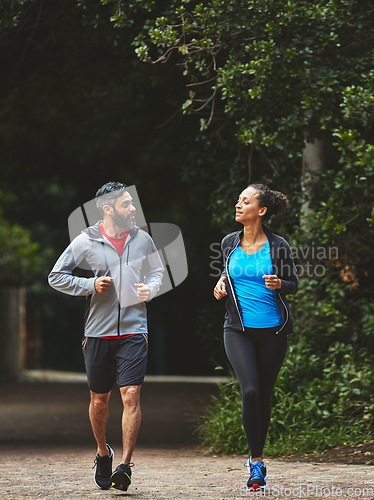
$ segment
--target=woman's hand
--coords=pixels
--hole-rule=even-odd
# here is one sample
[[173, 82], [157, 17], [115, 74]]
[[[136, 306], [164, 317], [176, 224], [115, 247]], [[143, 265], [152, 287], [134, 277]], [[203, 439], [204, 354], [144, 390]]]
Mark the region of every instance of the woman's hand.
[[282, 281], [275, 275], [264, 275], [261, 277], [265, 279], [265, 284], [268, 289], [280, 289], [282, 285]]
[[226, 288], [226, 276], [222, 276], [217, 283], [214, 289], [214, 297], [218, 300], [222, 299], [223, 297], [227, 295]]

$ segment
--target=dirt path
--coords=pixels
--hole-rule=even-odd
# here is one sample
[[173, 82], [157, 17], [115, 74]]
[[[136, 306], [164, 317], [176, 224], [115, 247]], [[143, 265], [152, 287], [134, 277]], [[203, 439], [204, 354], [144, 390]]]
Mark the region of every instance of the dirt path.
[[[93, 447], [81, 445], [76, 447], [24, 445], [20, 446], [7, 445], [1, 449], [0, 486], [1, 498], [9, 500], [26, 498], [62, 500], [67, 499], [93, 499], [100, 498], [104, 500], [118, 498], [167, 500], [180, 499], [193, 500], [198, 499], [215, 500], [239, 498], [263, 497], [290, 499], [302, 498], [315, 499], [332, 499], [341, 498], [370, 499], [374, 498], [373, 468], [368, 466], [333, 464], [289, 463], [279, 460], [267, 460], [267, 466], [271, 477], [265, 494], [248, 494], [245, 489], [247, 474], [243, 464], [245, 457], [231, 456], [203, 456], [192, 449], [170, 449], [138, 447], [134, 455], [133, 481], [127, 493], [114, 490], [101, 491], [94, 485], [92, 465], [94, 456]], [[115, 454], [119, 455], [119, 449], [115, 449]]]
[[[104, 491], [98, 490], [93, 481], [94, 471], [92, 467], [95, 455], [95, 447], [87, 415], [88, 393], [86, 383], [35, 383], [0, 384], [0, 500], [11, 500], [27, 498], [56, 500], [101, 498], [105, 500], [117, 498], [171, 500], [222, 499], [261, 497], [262, 493], [247, 494], [245, 486], [248, 475], [243, 463], [247, 457], [206, 455], [196, 450], [195, 422], [203, 407], [217, 391], [216, 385], [209, 383], [145, 383], [142, 390], [143, 419], [137, 447], [134, 456], [133, 482], [126, 494], [115, 490]], [[301, 458], [269, 459], [267, 463], [269, 475], [268, 488], [263, 496], [275, 499], [330, 499], [349, 498], [374, 500], [374, 467], [370, 465], [319, 462], [320, 457], [316, 457], [314, 462], [306, 462]], [[120, 429], [121, 401], [115, 391], [112, 396], [108, 426], [108, 439], [115, 452], [114, 467], [120, 455]]]

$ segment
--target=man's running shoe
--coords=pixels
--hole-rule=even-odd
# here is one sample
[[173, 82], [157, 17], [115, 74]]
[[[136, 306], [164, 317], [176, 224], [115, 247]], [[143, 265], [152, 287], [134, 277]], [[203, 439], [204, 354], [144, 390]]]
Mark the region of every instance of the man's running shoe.
[[101, 488], [106, 490], [110, 488], [112, 483], [111, 479], [112, 471], [112, 464], [114, 456], [114, 453], [110, 446], [107, 444], [109, 455], [103, 456], [102, 457], [96, 454], [96, 458], [94, 463], [94, 467], [96, 466], [95, 476], [94, 480], [97, 487]]
[[132, 462], [127, 464], [121, 464], [116, 468], [111, 477], [111, 483], [112, 487], [126, 492], [128, 488], [131, 483], [131, 469], [134, 465]]
[[263, 490], [266, 488], [267, 474], [266, 467], [263, 461], [252, 462], [250, 460], [244, 464], [247, 468], [250, 473], [250, 476], [247, 483], [247, 491], [252, 492], [250, 491]]

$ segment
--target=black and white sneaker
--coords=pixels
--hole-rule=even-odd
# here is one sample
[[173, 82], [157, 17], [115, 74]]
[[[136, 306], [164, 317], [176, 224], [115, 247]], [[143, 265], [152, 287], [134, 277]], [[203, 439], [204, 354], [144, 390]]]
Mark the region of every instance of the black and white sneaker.
[[95, 458], [94, 467], [96, 466], [95, 476], [94, 480], [97, 487], [106, 490], [110, 488], [112, 484], [111, 476], [112, 474], [112, 464], [114, 456], [114, 453], [110, 446], [107, 444], [109, 455], [101, 457], [97, 453]]
[[134, 465], [132, 462], [127, 464], [121, 464], [116, 468], [111, 477], [111, 484], [113, 488], [121, 490], [126, 491], [131, 483], [131, 469]]

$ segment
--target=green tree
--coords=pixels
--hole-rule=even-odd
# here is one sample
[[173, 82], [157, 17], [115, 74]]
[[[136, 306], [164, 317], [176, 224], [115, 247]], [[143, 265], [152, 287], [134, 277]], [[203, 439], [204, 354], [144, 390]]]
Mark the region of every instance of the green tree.
[[[161, 6], [153, 1], [115, 2], [110, 18], [117, 28], [132, 29], [140, 15], [147, 18], [134, 41], [135, 50], [141, 60], [162, 63], [169, 61], [179, 66], [188, 80], [185, 100], [181, 106], [185, 111], [201, 115], [201, 127], [204, 131], [207, 126], [224, 127], [230, 138], [234, 136], [248, 148], [249, 177], [260, 177], [253, 164], [267, 162], [272, 178], [277, 181], [286, 174], [290, 192], [300, 193], [299, 203], [308, 202], [324, 219], [326, 210], [319, 202], [331, 196], [334, 208], [348, 204], [341, 191], [345, 169], [350, 171], [349, 184], [358, 189], [360, 195], [350, 193], [348, 206], [353, 215], [348, 217], [337, 210], [329, 213], [329, 225], [321, 229], [326, 232], [323, 241], [341, 233], [346, 224], [359, 226], [363, 221], [355, 213], [365, 213], [373, 203], [372, 192], [373, 170], [370, 156], [373, 136], [373, 76], [374, 34], [372, 30], [374, 7], [370, 1], [338, 0], [310, 2], [306, 1], [276, 1], [252, 0], [244, 4], [236, 0], [200, 2], [185, 0], [175, 0]], [[301, 157], [306, 141], [313, 144], [315, 139], [322, 140], [326, 172], [317, 172], [318, 186], [314, 192], [300, 190], [302, 172]], [[334, 182], [331, 175], [338, 175], [340, 181]], [[85, 6], [90, 3], [82, 0], [78, 4]], [[269, 176], [269, 170], [265, 169], [265, 176]], [[104, 0], [103, 4], [114, 5]]]
[[[134, 43], [137, 54], [144, 61], [177, 64], [188, 79], [185, 101], [181, 106], [185, 113], [199, 113], [202, 132], [209, 128], [218, 134], [223, 128], [228, 138], [247, 147], [249, 179], [264, 180], [286, 189], [299, 209], [300, 224], [292, 217], [271, 227], [289, 227], [295, 248], [325, 245], [326, 253], [322, 256], [300, 258], [300, 293], [292, 299], [297, 319], [297, 330], [306, 338], [304, 362], [312, 351], [319, 361], [315, 370], [306, 363], [304, 368], [308, 376], [301, 396], [326, 407], [313, 414], [315, 419], [322, 415], [323, 429], [331, 427], [331, 418], [339, 417], [344, 432], [336, 432], [325, 446], [364, 436], [373, 426], [373, 408], [369, 404], [369, 386], [374, 382], [371, 369], [374, 353], [369, 337], [373, 332], [373, 289], [372, 251], [374, 242], [373, 223], [373, 151], [374, 85], [373, 81], [374, 37], [372, 26], [374, 7], [370, 1], [336, 0], [311, 2], [285, 0], [273, 2], [254, 0], [243, 3], [236, 0], [200, 2], [185, 0], [171, 1], [161, 7], [153, 2], [139, 1], [127, 3], [121, 2], [115, 4], [111, 19], [118, 28], [129, 29], [139, 12], [147, 18]], [[217, 183], [212, 190], [211, 203], [217, 214], [232, 194], [230, 180], [243, 173], [233, 164], [215, 172], [220, 184], [225, 174], [224, 186]], [[335, 401], [330, 401], [331, 387], [326, 383], [317, 391], [322, 375], [336, 379]], [[311, 264], [315, 272], [318, 264], [323, 267], [323, 276], [306, 275], [306, 264]], [[285, 386], [292, 392], [292, 376], [284, 369]], [[355, 421], [359, 430], [347, 438], [347, 430]], [[295, 417], [299, 403], [288, 400]], [[305, 442], [305, 429], [302, 425], [297, 437]], [[221, 224], [227, 219], [213, 214], [213, 220]], [[335, 257], [328, 252], [330, 247], [339, 248]], [[350, 390], [358, 380], [362, 381], [360, 389]], [[315, 446], [316, 439], [310, 438], [308, 446]], [[367, 376], [372, 382], [368, 385], [362, 382]], [[350, 369], [345, 370], [348, 357]], [[356, 375], [365, 372], [365, 378]]]
[[[32, 0], [25, 7], [17, 25], [6, 30], [1, 41], [3, 50], [2, 61], [0, 135], [0, 188], [16, 194], [16, 203], [3, 208], [6, 219], [27, 229], [40, 245], [36, 277], [27, 290], [28, 311], [37, 316], [36, 324], [40, 325], [41, 367], [70, 370], [83, 369], [80, 347], [84, 301], [55, 293], [47, 284], [47, 275], [59, 255], [69, 242], [67, 223], [68, 216], [81, 203], [92, 199], [98, 187], [109, 180], [119, 179], [130, 185], [136, 185], [147, 222], [174, 222], [182, 228], [185, 244], [188, 249], [190, 278], [166, 298], [150, 304], [150, 329], [155, 332], [149, 360], [149, 372], [176, 373], [209, 373], [212, 369], [203, 358], [196, 332], [196, 308], [206, 295], [207, 273], [199, 271], [207, 264], [211, 234], [208, 230], [208, 215], [204, 207], [205, 192], [189, 191], [194, 179], [185, 183], [182, 179], [182, 165], [187, 174], [197, 163], [204, 164], [204, 144], [195, 141], [198, 124], [188, 117], [182, 121], [177, 111], [184, 91], [184, 83], [178, 69], [171, 66], [151, 66], [140, 63], [130, 43], [136, 32], [115, 30], [107, 17], [108, 8], [95, 1], [86, 12], [77, 7], [75, 0], [58, 0], [51, 2]], [[180, 335], [174, 335], [181, 316], [185, 318], [180, 328]], [[187, 355], [181, 360], [176, 359], [174, 352], [179, 350]], [[196, 290], [195, 275], [200, 275], [200, 288]], [[185, 301], [186, 296], [198, 298], [195, 302]]]
[[31, 0], [2, 0], [0, 7], [0, 36], [5, 36], [9, 31], [9, 29], [18, 27], [21, 21], [25, 15], [25, 10]]
[[[300, 291], [292, 300], [298, 336], [291, 340], [290, 363], [285, 365], [277, 387], [275, 408], [284, 413], [282, 435], [272, 431], [272, 450], [313, 448], [325, 432], [323, 447], [363, 438], [373, 427], [373, 408], [370, 403], [374, 354], [370, 340], [374, 327], [372, 250], [374, 241], [373, 226], [373, 41], [372, 21], [374, 8], [369, 0], [289, 1], [207, 1], [173, 0], [161, 3], [150, 0], [111, 1], [77, 0], [78, 9], [72, 9], [74, 19], [83, 25], [82, 37], [95, 27], [94, 45], [78, 43], [71, 30], [71, 15], [64, 15], [52, 24], [68, 48], [69, 58], [60, 59], [61, 74], [55, 66], [55, 52], [48, 54], [47, 47], [59, 48], [52, 35], [43, 39], [43, 29], [34, 31], [34, 25], [23, 27], [28, 39], [38, 33], [45, 44], [49, 71], [41, 92], [31, 92], [22, 100], [20, 87], [14, 86], [17, 102], [28, 103], [37, 94], [41, 109], [34, 135], [19, 134], [22, 112], [13, 113], [14, 92], [6, 101], [13, 126], [12, 145], [23, 139], [39, 144], [33, 163], [34, 168], [56, 155], [59, 163], [52, 179], [41, 181], [48, 168], [41, 166], [31, 199], [47, 184], [52, 200], [64, 198], [57, 194], [65, 188], [76, 199], [75, 183], [66, 179], [77, 172], [87, 178], [87, 167], [106, 160], [105, 150], [116, 151], [111, 158], [113, 163], [127, 153], [121, 134], [138, 130], [135, 141], [154, 168], [146, 192], [155, 191], [155, 176], [164, 176], [170, 150], [164, 144], [174, 141], [182, 151], [167, 171], [185, 183], [177, 193], [189, 193], [172, 205], [178, 219], [188, 205], [190, 246], [200, 277], [206, 270], [202, 266], [201, 243], [207, 236], [195, 221], [208, 211], [217, 236], [233, 229], [231, 206], [246, 181], [263, 181], [288, 193], [294, 204], [289, 216], [270, 221], [271, 228], [286, 235], [297, 252], [300, 272]], [[190, 127], [182, 134], [168, 128], [170, 136], [150, 133], [146, 149], [141, 127], [126, 126], [122, 110], [129, 106], [140, 117], [143, 107], [132, 107], [135, 102], [157, 103], [154, 115], [161, 112], [177, 80], [179, 91], [173, 94]], [[197, 326], [208, 337], [221, 330], [217, 318], [219, 305], [205, 299], [212, 292], [206, 283], [198, 290], [200, 302], [205, 302]], [[130, 42], [140, 60], [154, 63], [142, 74], [134, 63], [121, 65], [123, 79], [107, 78], [108, 54], [129, 58]], [[102, 79], [94, 89], [78, 69], [87, 67], [91, 47], [102, 56]], [[24, 65], [24, 74], [31, 76], [22, 90], [38, 83], [38, 75]], [[222, 428], [225, 401], [221, 399], [214, 411]], [[239, 443], [243, 436], [240, 424], [232, 427], [234, 443]], [[232, 419], [240, 422], [240, 402], [234, 402]], [[44, 99], [44, 90], [64, 96], [63, 100]], [[156, 86], [152, 75], [167, 74], [162, 85]], [[313, 255], [307, 250], [321, 245], [326, 250]], [[225, 434], [214, 429], [212, 434], [223, 442]], [[310, 157], [318, 158], [319, 166], [307, 165]], [[287, 429], [292, 429], [294, 443], [287, 442]], [[17, 157], [18, 165], [27, 165], [28, 157]], [[10, 162], [5, 161], [7, 176], [12, 177]], [[87, 73], [97, 76], [95, 63]], [[294, 399], [290, 396], [297, 383], [299, 387]], [[112, 131], [103, 140], [102, 129]], [[354, 425], [356, 430], [349, 437], [347, 430]], [[322, 266], [324, 273], [316, 275], [317, 266]], [[184, 79], [184, 90], [176, 72]], [[328, 248], [339, 249], [331, 256]], [[87, 120], [75, 119], [83, 113]], [[304, 400], [311, 404], [302, 410]], [[306, 275], [309, 263], [313, 272]], [[77, 72], [85, 83], [82, 88]], [[126, 86], [128, 73], [132, 83]], [[42, 130], [43, 141], [36, 136]], [[115, 29], [107, 29], [108, 21]]]
[[38, 251], [38, 244], [32, 240], [30, 232], [25, 228], [6, 219], [2, 209], [4, 205], [13, 205], [11, 196], [0, 191], [0, 340], [2, 347], [0, 355], [0, 375], [7, 377], [18, 376], [23, 366], [21, 331], [23, 327], [25, 300], [25, 285], [31, 283], [36, 274]]
[[0, 286], [6, 287], [24, 285], [30, 282], [36, 271], [39, 245], [33, 241], [30, 232], [20, 225], [9, 222], [5, 217], [2, 208], [3, 205], [15, 204], [11, 201], [12, 196], [0, 192]]

